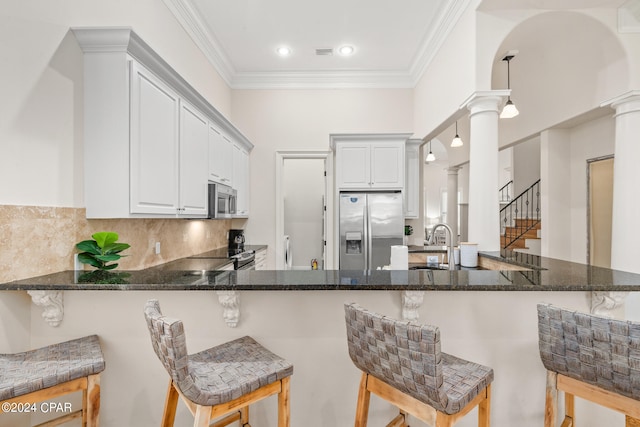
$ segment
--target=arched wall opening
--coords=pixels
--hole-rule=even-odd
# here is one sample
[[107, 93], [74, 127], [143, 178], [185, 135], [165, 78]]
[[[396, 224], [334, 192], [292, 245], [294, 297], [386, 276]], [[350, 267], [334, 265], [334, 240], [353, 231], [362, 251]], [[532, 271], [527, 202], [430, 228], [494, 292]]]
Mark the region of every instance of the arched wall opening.
[[[507, 51], [518, 50], [510, 65], [511, 98], [520, 111], [520, 115], [511, 119], [500, 120], [500, 145], [504, 146], [530, 137], [552, 127], [600, 108], [601, 103], [629, 90], [630, 78], [630, 66], [626, 51], [615, 32], [594, 18], [579, 12], [565, 11], [552, 11], [539, 14], [525, 20], [512, 29], [495, 51], [492, 70], [492, 89], [503, 89], [507, 88], [507, 65], [502, 59]], [[611, 113], [607, 108], [602, 114]]]

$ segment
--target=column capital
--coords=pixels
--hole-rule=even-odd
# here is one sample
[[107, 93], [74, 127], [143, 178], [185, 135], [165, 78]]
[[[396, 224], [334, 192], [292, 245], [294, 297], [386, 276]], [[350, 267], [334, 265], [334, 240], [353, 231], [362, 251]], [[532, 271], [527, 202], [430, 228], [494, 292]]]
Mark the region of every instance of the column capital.
[[632, 90], [611, 99], [602, 103], [600, 107], [604, 107], [608, 106], [616, 110], [616, 115], [632, 112], [640, 112], [640, 90]]
[[503, 98], [508, 96], [511, 91], [509, 90], [492, 90], [488, 91], [476, 91], [464, 101], [460, 108], [461, 109], [466, 107], [470, 112], [471, 115], [483, 112], [498, 112], [499, 106], [502, 102]]

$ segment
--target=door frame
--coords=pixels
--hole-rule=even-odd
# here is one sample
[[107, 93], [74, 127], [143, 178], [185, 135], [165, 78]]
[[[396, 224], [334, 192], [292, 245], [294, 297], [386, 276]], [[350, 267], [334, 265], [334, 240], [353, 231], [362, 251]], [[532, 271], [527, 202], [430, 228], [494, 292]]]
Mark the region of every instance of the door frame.
[[591, 241], [592, 239], [591, 230], [591, 166], [592, 164], [600, 161], [611, 160], [615, 158], [614, 154], [610, 154], [589, 159], [587, 159], [586, 169], [587, 175], [586, 180], [587, 192], [586, 209], [587, 219], [586, 223], [587, 233], [587, 252], [586, 261], [587, 265], [591, 265]]
[[294, 160], [307, 159], [313, 159], [324, 160], [325, 166], [325, 185], [324, 192], [326, 209], [324, 219], [324, 237], [326, 241], [324, 251], [324, 269], [334, 269], [334, 261], [333, 234], [329, 231], [333, 229], [334, 222], [333, 213], [334, 198], [333, 195], [333, 152], [330, 150], [276, 150], [276, 166], [275, 223], [275, 262], [277, 270], [283, 270], [285, 266], [284, 259], [284, 242], [282, 237], [284, 236], [284, 161], [290, 159]]

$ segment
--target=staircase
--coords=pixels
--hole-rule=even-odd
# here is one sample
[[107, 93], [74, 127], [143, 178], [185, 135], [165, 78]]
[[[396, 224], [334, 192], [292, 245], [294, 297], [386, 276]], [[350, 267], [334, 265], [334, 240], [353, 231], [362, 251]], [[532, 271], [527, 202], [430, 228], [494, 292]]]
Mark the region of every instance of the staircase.
[[540, 254], [540, 231], [541, 227], [540, 216], [540, 180], [538, 180], [514, 199], [509, 202], [500, 209], [501, 233], [501, 247], [504, 249], [511, 249], [522, 252], [527, 252], [538, 255]]
[[[539, 254], [540, 248], [540, 238], [541, 222], [538, 220], [516, 218], [514, 226], [506, 226], [505, 230], [501, 236], [501, 247], [506, 249], [523, 250], [527, 250]], [[523, 232], [522, 230], [527, 230]]]

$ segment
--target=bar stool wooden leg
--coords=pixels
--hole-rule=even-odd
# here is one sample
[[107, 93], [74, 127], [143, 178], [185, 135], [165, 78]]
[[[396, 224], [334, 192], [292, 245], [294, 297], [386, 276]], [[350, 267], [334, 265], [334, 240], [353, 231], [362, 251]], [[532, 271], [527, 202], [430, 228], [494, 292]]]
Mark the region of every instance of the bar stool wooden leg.
[[278, 396], [278, 427], [290, 427], [290, 398], [289, 394], [290, 386], [290, 378], [286, 377], [281, 380], [281, 390]]
[[174, 385], [172, 380], [170, 378], [168, 388], [165, 400], [165, 404], [161, 423], [161, 427], [173, 427], [174, 424], [179, 395]]
[[450, 416], [439, 411], [437, 413], [435, 427], [449, 427], [453, 426], [453, 418]]
[[640, 427], [640, 419], [637, 419], [627, 415], [625, 418], [626, 418], [625, 426], [628, 427]]
[[406, 412], [400, 410], [400, 412], [392, 421], [388, 423], [386, 427], [407, 427], [406, 420]]
[[[100, 395], [100, 374], [95, 374], [87, 376], [87, 390], [82, 394], [86, 396], [83, 403], [83, 414], [83, 425], [90, 427], [99, 427]], [[84, 423], [86, 417], [86, 425]]]
[[211, 413], [212, 407], [208, 406], [196, 405], [196, 410], [194, 416], [194, 422], [193, 427], [208, 427], [210, 423], [211, 417]]
[[366, 373], [363, 373], [361, 378], [356, 409], [355, 427], [367, 427], [369, 405], [370, 397], [370, 392], [367, 388], [367, 384], [368, 376]]
[[486, 398], [479, 403], [478, 408], [478, 427], [490, 427], [490, 407], [491, 389], [491, 385], [488, 385], [485, 390], [486, 394]]
[[545, 400], [545, 410], [544, 427], [555, 427], [555, 423], [557, 418], [557, 373], [549, 371], [547, 371], [546, 395]]
[[574, 395], [566, 392], [564, 393], [565, 401], [565, 417], [560, 427], [574, 427], [575, 423], [574, 422]]
[[243, 427], [251, 427], [249, 423], [249, 407], [247, 406], [240, 409], [240, 426]]

